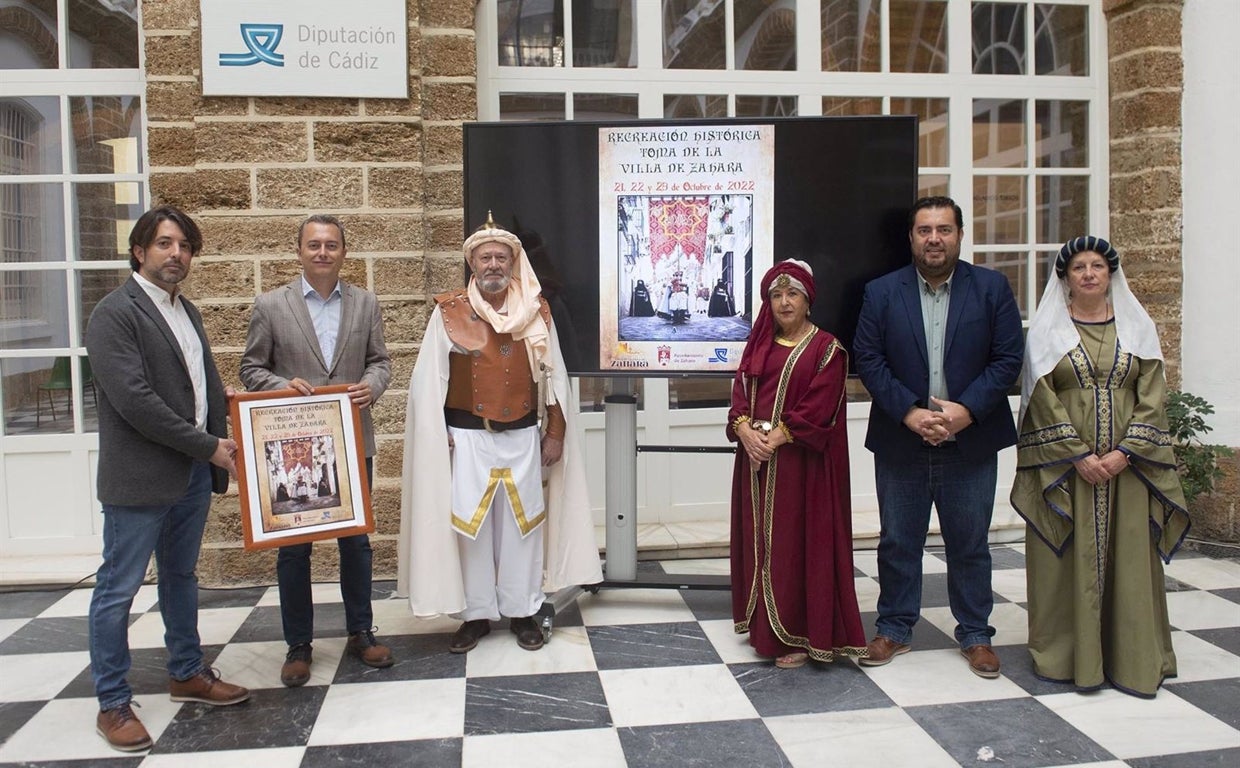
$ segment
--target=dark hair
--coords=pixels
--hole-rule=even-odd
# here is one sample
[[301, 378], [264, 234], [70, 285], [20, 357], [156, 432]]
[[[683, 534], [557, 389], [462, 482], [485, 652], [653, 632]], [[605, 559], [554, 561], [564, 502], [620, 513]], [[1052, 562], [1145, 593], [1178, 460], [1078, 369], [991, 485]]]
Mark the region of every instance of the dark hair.
[[138, 271], [141, 265], [134, 254], [134, 248], [139, 247], [145, 250], [154, 242], [159, 226], [163, 221], [171, 221], [179, 227], [189, 243], [192, 257], [201, 251], [203, 244], [202, 234], [196, 223], [184, 212], [172, 206], [165, 205], [153, 208], [145, 212], [135, 223], [129, 235], [130, 266], [133, 271]]
[[914, 226], [916, 215], [920, 210], [927, 209], [951, 208], [954, 213], [957, 228], [963, 230], [963, 216], [961, 208], [950, 197], [942, 196], [930, 196], [918, 199], [910, 210], [908, 217], [908, 228], [911, 233]]
[[300, 224], [297, 235], [297, 245], [300, 249], [304, 230], [307, 225], [312, 223], [328, 225], [333, 225], [337, 227], [340, 235], [342, 249], [347, 250], [345, 228], [340, 219], [334, 216], [326, 214], [313, 214], [309, 216]]

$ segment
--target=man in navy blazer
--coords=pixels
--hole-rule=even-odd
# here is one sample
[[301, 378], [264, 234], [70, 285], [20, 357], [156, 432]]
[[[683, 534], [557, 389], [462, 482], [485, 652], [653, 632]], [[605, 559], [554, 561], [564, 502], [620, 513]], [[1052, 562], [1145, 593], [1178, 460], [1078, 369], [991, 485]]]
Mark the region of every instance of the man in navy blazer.
[[910, 648], [912, 630], [920, 614], [922, 559], [932, 503], [937, 511], [946, 550], [950, 607], [957, 622], [955, 636], [972, 672], [988, 679], [999, 676], [999, 661], [991, 649], [989, 617], [993, 606], [988, 531], [993, 511], [998, 451], [1017, 442], [1007, 396], [1021, 370], [1023, 347], [1021, 316], [1005, 276], [959, 261], [963, 224], [962, 210], [948, 197], [930, 197], [916, 201], [909, 216], [912, 264], [868, 283], [852, 349], [858, 372], [872, 399], [866, 446], [874, 455], [881, 528], [878, 558], [880, 589], [876, 634], [860, 664], [879, 667]]
[[[338, 279], [347, 253], [344, 224], [334, 216], [318, 214], [309, 216], [298, 229], [296, 246], [303, 273], [296, 280], [256, 298], [239, 373], [244, 384], [250, 391], [292, 388], [307, 396], [318, 386], [348, 384], [350, 400], [361, 409], [361, 425], [365, 447], [367, 482], [371, 482], [376, 448], [371, 407], [386, 389], [390, 379], [390, 358], [384, 342], [382, 319], [376, 295]], [[311, 582], [311, 543], [279, 547], [277, 573], [283, 630], [288, 649], [280, 680], [289, 688], [303, 685], [310, 680], [314, 613]], [[389, 648], [378, 642], [373, 633], [372, 588], [372, 548], [366, 533], [338, 538], [341, 589], [347, 634], [346, 650], [370, 667], [385, 668], [395, 664]], [[321, 495], [317, 483], [330, 478], [318, 477], [307, 491], [307, 497]]]
[[96, 729], [115, 750], [137, 751], [149, 748], [153, 740], [131, 709], [133, 693], [125, 678], [130, 667], [128, 632], [130, 606], [144, 579], [152, 553], [156, 556], [159, 606], [165, 629], [171, 697], [173, 701], [195, 701], [219, 706], [238, 703], [250, 697], [246, 689], [221, 681], [204, 661], [198, 630], [196, 566], [212, 492], [224, 493], [234, 466], [235, 442], [227, 437], [226, 392], [214, 363], [199, 311], [180, 295], [180, 283], [188, 276], [192, 259], [202, 248], [202, 237], [196, 224], [183, 212], [166, 205], [144, 213], [135, 224], [129, 238], [132, 277], [101, 300], [91, 315], [84, 337], [98, 393], [99, 445], [97, 492], [103, 515], [103, 561], [98, 570], [89, 612], [91, 670], [100, 707]]

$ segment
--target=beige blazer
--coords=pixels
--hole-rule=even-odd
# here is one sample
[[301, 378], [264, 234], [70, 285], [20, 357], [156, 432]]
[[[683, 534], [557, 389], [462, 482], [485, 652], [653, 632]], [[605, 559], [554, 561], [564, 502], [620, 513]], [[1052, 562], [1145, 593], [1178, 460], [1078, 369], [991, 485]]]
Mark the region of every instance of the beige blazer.
[[[372, 408], [390, 382], [390, 358], [384, 343], [382, 319], [377, 298], [373, 293], [341, 281], [342, 302], [341, 323], [332, 360], [324, 360], [301, 289], [301, 277], [292, 282], [256, 298], [249, 327], [246, 348], [240, 367], [240, 378], [249, 391], [289, 388], [292, 378], [300, 377], [313, 386], [367, 382], [372, 390]], [[373, 457], [376, 452], [371, 411], [370, 406], [360, 412], [366, 456]]]

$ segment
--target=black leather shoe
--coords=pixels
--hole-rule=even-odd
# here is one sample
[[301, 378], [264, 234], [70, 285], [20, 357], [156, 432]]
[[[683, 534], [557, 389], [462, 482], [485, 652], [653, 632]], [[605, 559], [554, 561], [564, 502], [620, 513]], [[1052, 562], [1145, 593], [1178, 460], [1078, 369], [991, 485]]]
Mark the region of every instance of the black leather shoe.
[[544, 638], [535, 616], [510, 619], [510, 629], [517, 637], [517, 642], [521, 648], [532, 651], [540, 649], [544, 644]]
[[489, 620], [484, 619], [465, 621], [452, 636], [449, 650], [453, 653], [467, 653], [476, 647], [480, 639], [490, 633], [491, 629]]

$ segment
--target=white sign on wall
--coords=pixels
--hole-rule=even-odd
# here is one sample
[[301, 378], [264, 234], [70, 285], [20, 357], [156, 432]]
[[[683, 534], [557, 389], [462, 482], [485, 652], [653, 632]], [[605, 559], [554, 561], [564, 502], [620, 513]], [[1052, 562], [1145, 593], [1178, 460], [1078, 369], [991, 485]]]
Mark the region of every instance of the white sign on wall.
[[408, 58], [406, 0], [366, 0], [363, 4], [328, 0], [201, 0], [202, 72], [203, 95], [408, 98]]

